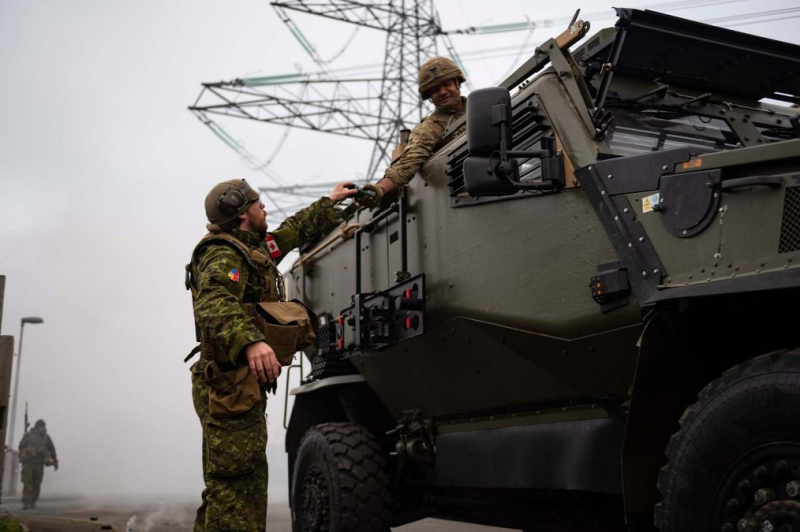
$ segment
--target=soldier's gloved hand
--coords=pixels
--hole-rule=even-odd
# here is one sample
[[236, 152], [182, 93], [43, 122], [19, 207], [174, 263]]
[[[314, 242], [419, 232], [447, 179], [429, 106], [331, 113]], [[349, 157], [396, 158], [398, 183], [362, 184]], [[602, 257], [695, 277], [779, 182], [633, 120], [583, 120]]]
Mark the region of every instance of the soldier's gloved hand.
[[250, 369], [256, 376], [260, 382], [274, 382], [277, 378], [279, 374], [281, 366], [277, 359], [273, 349], [265, 342], [261, 341], [249, 345], [245, 347], [245, 353]]
[[362, 188], [363, 192], [355, 197], [356, 202], [363, 207], [372, 209], [380, 205], [385, 193], [383, 187], [367, 183]]

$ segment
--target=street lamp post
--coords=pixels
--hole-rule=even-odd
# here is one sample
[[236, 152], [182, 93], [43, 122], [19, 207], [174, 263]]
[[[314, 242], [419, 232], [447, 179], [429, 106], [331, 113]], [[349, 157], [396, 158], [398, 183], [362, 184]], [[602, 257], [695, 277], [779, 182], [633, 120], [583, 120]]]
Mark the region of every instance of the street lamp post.
[[39, 324], [43, 323], [43, 319], [39, 317], [26, 317], [21, 319], [20, 332], [20, 337], [17, 356], [17, 363], [11, 413], [11, 419], [9, 427], [9, 436], [7, 442], [7, 446], [12, 450], [11, 471], [9, 487], [9, 495], [16, 495], [17, 461], [17, 454], [14, 450], [14, 443], [15, 445], [14, 435], [16, 416], [19, 378], [20, 374], [24, 328], [25, 324]]

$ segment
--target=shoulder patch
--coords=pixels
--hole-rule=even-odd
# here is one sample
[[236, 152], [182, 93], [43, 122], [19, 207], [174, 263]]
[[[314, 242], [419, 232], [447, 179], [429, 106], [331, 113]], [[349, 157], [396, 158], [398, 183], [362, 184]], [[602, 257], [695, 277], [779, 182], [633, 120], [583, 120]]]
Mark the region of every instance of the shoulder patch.
[[280, 257], [282, 253], [277, 244], [272, 234], [268, 234], [266, 238], [267, 245], [269, 252], [271, 258], [275, 258]]
[[228, 274], [229, 279], [233, 282], [238, 283], [240, 278], [239, 270], [235, 268], [229, 271]]

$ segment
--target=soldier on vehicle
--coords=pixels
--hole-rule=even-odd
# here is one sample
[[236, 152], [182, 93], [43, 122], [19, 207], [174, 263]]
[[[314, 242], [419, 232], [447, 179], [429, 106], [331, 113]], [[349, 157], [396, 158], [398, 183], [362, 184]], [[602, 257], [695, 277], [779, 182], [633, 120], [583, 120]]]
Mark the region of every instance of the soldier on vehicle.
[[53, 466], [56, 471], [59, 465], [54, 445], [47, 432], [45, 421], [41, 419], [35, 422], [34, 428], [24, 435], [19, 445], [19, 459], [22, 464], [22, 482], [24, 486], [22, 499], [23, 509], [35, 508], [39, 495], [45, 466]]
[[[357, 193], [350, 182], [338, 184], [331, 193], [286, 220], [273, 232], [267, 232], [266, 212], [257, 192], [244, 180], [229, 180], [214, 186], [205, 201], [209, 232], [195, 248], [187, 272], [187, 289], [191, 289], [199, 346], [191, 353], [201, 352], [201, 359], [192, 366], [193, 402], [202, 426], [204, 491], [196, 517], [194, 531], [231, 530], [264, 531], [266, 524], [268, 473], [266, 455], [267, 433], [265, 414], [268, 388], [273, 390], [282, 365], [289, 364], [298, 348], [314, 336], [308, 327], [312, 320], [299, 303], [284, 302], [283, 282], [276, 265], [293, 249], [306, 244], [336, 227], [340, 221], [333, 204]], [[297, 325], [283, 327], [277, 335], [261, 314], [265, 311]]]
[[426, 61], [422, 66], [419, 73], [419, 93], [422, 100], [430, 99], [436, 109], [411, 131], [407, 145], [401, 156], [386, 170], [382, 179], [376, 185], [368, 184], [363, 187], [376, 192], [376, 197], [363, 196], [356, 199], [360, 204], [367, 207], [377, 206], [385, 195], [390, 195], [399, 187], [407, 184], [415, 175], [426, 161], [439, 149], [464, 131], [465, 125], [445, 136], [445, 131], [449, 125], [462, 117], [466, 112], [466, 98], [461, 96], [460, 89], [462, 83], [467, 81], [461, 69], [450, 59], [443, 57], [435, 57]]

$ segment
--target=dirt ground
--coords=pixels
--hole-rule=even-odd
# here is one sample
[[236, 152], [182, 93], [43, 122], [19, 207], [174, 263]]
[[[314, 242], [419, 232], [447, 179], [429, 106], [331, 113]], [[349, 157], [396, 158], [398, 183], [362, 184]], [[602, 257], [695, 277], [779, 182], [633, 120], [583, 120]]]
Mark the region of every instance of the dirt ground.
[[93, 501], [88, 499], [71, 497], [53, 497], [40, 499], [36, 509], [22, 510], [20, 503], [4, 503], [3, 508], [34, 532], [84, 532], [104, 530], [144, 532], [191, 532], [195, 509], [187, 503], [170, 504], [166, 503], [162, 504], [152, 501], [141, 502], [117, 501]]
[[[21, 504], [12, 502], [4, 503], [1, 508], [20, 520], [33, 532], [93, 532], [103, 530], [131, 532], [191, 532], [196, 504], [191, 502], [141, 501], [101, 501], [72, 497], [53, 497], [40, 499], [35, 510], [22, 510]], [[508, 530], [504, 529], [429, 519], [393, 529], [402, 532], [486, 532]], [[269, 505], [267, 530], [271, 532], [291, 532], [291, 521], [288, 505], [284, 502]]]

